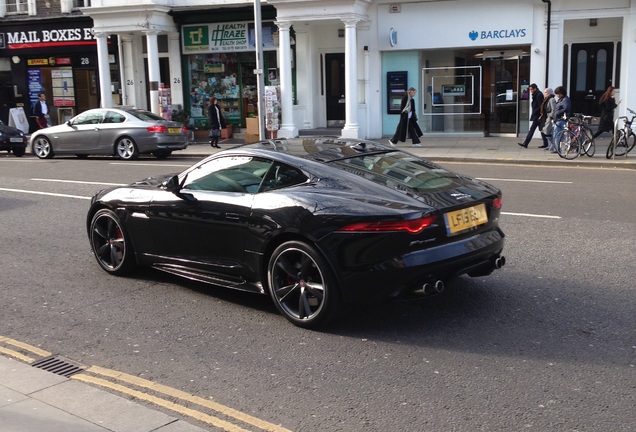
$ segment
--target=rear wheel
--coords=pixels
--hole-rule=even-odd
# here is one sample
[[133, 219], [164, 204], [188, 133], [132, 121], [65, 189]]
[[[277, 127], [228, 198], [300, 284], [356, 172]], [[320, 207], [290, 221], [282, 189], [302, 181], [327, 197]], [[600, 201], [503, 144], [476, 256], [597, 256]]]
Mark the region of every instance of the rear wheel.
[[25, 153], [25, 148], [23, 147], [17, 147], [19, 148], [14, 148], [12, 149], [12, 153], [17, 157], [22, 157]]
[[118, 217], [114, 212], [108, 209], [101, 209], [92, 217], [89, 234], [89, 238], [92, 250], [97, 261], [102, 268], [107, 272], [116, 275], [123, 275], [128, 273], [135, 267], [135, 260], [132, 245], [125, 230]]
[[566, 129], [560, 135], [559, 140], [557, 144], [557, 150], [559, 155], [563, 158], [570, 160], [574, 159], [579, 156], [579, 144], [576, 138], [573, 137], [570, 131]]
[[123, 137], [118, 140], [115, 145], [117, 155], [120, 159], [125, 160], [129, 160], [136, 159], [139, 154], [136, 144], [132, 139], [127, 137]]
[[38, 136], [34, 141], [32, 147], [32, 151], [38, 158], [45, 159], [52, 158], [54, 155], [51, 143], [47, 137], [43, 136]]
[[628, 139], [624, 131], [620, 131], [618, 139], [616, 140], [616, 144], [613, 149], [615, 158], [616, 157], [620, 157], [625, 156], [628, 151]]
[[306, 328], [314, 328], [336, 317], [340, 309], [342, 303], [335, 278], [330, 267], [322, 256], [313, 246], [301, 241], [289, 241], [279, 245], [271, 256], [268, 265], [268, 281], [270, 294], [277, 308], [286, 319], [298, 326]]
[[589, 157], [593, 157], [595, 153], [595, 142], [592, 131], [588, 128], [582, 129], [582, 138], [584, 141], [583, 146], [583, 150], [585, 154]]

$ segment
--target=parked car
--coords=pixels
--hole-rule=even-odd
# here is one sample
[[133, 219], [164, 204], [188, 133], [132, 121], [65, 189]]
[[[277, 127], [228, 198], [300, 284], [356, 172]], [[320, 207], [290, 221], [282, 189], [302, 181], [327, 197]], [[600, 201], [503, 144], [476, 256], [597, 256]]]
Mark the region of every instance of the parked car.
[[168, 157], [173, 151], [187, 148], [188, 142], [186, 129], [181, 123], [169, 121], [149, 111], [132, 108], [99, 108], [85, 111], [63, 124], [38, 130], [31, 135], [30, 143], [33, 154], [43, 159], [65, 154], [74, 154], [79, 157], [86, 157], [90, 155], [115, 155], [124, 160], [136, 159], [141, 154], [151, 153], [158, 158]]
[[419, 298], [443, 291], [446, 283], [458, 275], [485, 276], [506, 263], [502, 253], [505, 236], [499, 226], [502, 197], [500, 190], [484, 182], [452, 172], [406, 152], [372, 141], [319, 137], [284, 140], [269, 140], [220, 151], [178, 174], [153, 177], [128, 185], [106, 189], [93, 196], [86, 222], [89, 241], [96, 260], [105, 271], [114, 275], [127, 275], [139, 264], [195, 280], [229, 288], [270, 295], [278, 310], [291, 322], [301, 327], [315, 327], [341, 314], [347, 304]]
[[25, 153], [26, 147], [28, 142], [27, 137], [21, 130], [7, 125], [0, 120], [0, 151], [6, 151], [12, 153], [18, 157], [22, 157]]

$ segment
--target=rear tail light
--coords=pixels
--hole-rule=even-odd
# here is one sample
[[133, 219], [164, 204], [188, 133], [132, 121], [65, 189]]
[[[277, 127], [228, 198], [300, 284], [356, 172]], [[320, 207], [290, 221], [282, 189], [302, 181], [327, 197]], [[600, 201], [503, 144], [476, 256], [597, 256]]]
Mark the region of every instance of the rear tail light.
[[429, 216], [411, 220], [399, 221], [360, 222], [348, 225], [341, 228], [337, 231], [354, 232], [378, 232], [401, 231], [406, 231], [410, 233], [418, 233], [429, 226], [433, 224], [436, 218], [435, 216]]
[[187, 128], [184, 124], [184, 126], [182, 126], [182, 131], [183, 133], [187, 133]]
[[492, 207], [497, 209], [501, 209], [502, 207], [502, 197], [497, 197], [493, 200], [492, 205]]
[[167, 132], [168, 128], [166, 126], [162, 125], [152, 125], [154, 126], [149, 126], [147, 129], [148, 132], [153, 133], [163, 133]]

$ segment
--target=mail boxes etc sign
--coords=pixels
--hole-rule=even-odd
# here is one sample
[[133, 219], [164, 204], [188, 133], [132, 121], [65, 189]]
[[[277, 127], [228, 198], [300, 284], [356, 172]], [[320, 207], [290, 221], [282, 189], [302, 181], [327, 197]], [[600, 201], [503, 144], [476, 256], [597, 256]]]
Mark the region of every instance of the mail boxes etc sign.
[[9, 49], [13, 50], [20, 49], [58, 47], [84, 45], [96, 45], [92, 28], [85, 27], [82, 28], [37, 29], [33, 30], [7, 31], [0, 34], [0, 49]]
[[[183, 26], [182, 31], [183, 48], [185, 53], [202, 53], [225, 52], [246, 51], [255, 49], [255, 35], [253, 23], [247, 22], [233, 22], [229, 23], [219, 23], [192, 25]], [[263, 48], [267, 50], [277, 49], [274, 40], [275, 26], [271, 23], [262, 23]]]

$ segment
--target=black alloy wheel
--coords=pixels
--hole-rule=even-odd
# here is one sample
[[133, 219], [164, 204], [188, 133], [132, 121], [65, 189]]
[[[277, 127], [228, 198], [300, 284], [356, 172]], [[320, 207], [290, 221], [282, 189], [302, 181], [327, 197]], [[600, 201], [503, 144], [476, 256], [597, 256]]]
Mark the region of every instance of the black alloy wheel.
[[108, 209], [100, 209], [92, 218], [89, 237], [92, 250], [99, 265], [106, 271], [114, 275], [124, 275], [130, 272], [135, 266], [135, 260], [131, 242], [118, 217], [114, 212]]
[[279, 245], [270, 258], [268, 268], [268, 282], [271, 296], [276, 306], [283, 316], [296, 325], [305, 328], [314, 328], [335, 318], [340, 311], [342, 301], [340, 297], [338, 288], [330, 267], [322, 256], [312, 245], [299, 241], [289, 241]]

